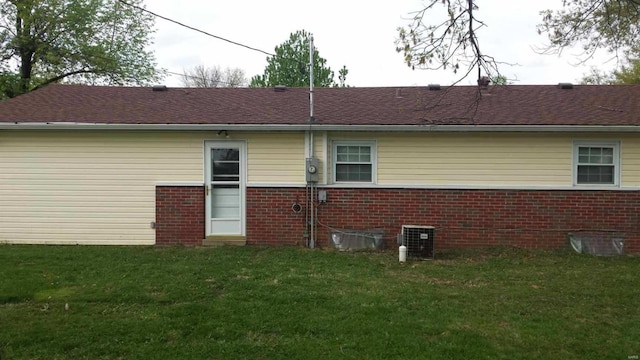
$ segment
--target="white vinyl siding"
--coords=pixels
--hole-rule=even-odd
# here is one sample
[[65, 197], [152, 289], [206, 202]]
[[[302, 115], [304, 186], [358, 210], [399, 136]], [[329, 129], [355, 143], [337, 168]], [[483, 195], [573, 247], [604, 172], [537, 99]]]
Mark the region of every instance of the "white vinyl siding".
[[640, 138], [639, 134], [634, 136], [622, 136], [621, 139], [620, 146], [621, 150], [619, 155], [620, 157], [620, 185], [625, 186], [640, 186]]
[[245, 134], [237, 132], [230, 132], [235, 139], [247, 139], [247, 181], [248, 185], [255, 184], [288, 184], [305, 183], [305, 137], [303, 132], [287, 133], [249, 133]]
[[95, 244], [154, 244], [156, 234], [149, 224], [155, 220], [155, 181], [202, 181], [202, 142], [199, 134], [183, 133], [34, 131], [30, 132], [0, 132], [0, 242], [24, 243]]
[[571, 186], [571, 146], [572, 140], [568, 135], [560, 136], [553, 134], [503, 133], [427, 133], [396, 137], [392, 133], [378, 139], [378, 184], [392, 184], [438, 186], [488, 186], [493, 187], [512, 186]]

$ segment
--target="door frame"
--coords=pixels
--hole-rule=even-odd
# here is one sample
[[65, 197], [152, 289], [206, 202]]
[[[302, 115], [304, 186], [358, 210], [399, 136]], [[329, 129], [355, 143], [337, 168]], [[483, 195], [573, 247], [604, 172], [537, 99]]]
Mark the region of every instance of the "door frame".
[[[245, 236], [246, 232], [246, 195], [247, 161], [247, 146], [245, 140], [205, 140], [203, 152], [204, 158], [204, 179], [203, 183], [205, 188], [205, 236]], [[211, 174], [212, 176], [211, 151], [212, 148], [224, 148], [226, 147], [235, 147], [239, 148], [240, 172], [239, 182], [240, 198], [240, 233], [230, 234], [214, 234], [212, 227], [212, 209]]]

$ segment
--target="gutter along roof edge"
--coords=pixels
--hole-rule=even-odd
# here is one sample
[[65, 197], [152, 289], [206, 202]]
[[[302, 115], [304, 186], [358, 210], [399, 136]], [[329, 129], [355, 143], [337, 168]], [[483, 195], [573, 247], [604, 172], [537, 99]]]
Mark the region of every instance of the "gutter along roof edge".
[[640, 132], [640, 126], [630, 125], [367, 125], [297, 124], [293, 125], [287, 124], [115, 124], [93, 123], [19, 122], [11, 123], [0, 123], [0, 130], [102, 130], [143, 131], [216, 131], [220, 130], [235, 131], [307, 131], [311, 130], [320, 131], [369, 131], [373, 132], [382, 131], [403, 132], [407, 131], [418, 132]]

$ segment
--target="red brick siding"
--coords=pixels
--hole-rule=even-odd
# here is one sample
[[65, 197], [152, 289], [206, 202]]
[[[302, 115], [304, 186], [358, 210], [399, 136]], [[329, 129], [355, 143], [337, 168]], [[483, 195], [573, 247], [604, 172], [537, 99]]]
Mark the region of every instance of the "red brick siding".
[[[306, 219], [305, 214], [305, 188], [246, 188], [246, 231], [247, 243], [252, 244], [275, 245], [302, 245], [306, 243], [304, 236]], [[298, 213], [293, 211], [292, 207], [295, 203], [302, 205], [302, 210]]]
[[156, 245], [182, 245], [195, 246], [200, 245], [205, 236], [205, 195], [203, 186], [156, 186]]
[[[436, 248], [476, 247], [498, 245], [513, 246], [527, 248], [559, 248], [567, 245], [567, 232], [583, 230], [596, 231], [615, 231], [625, 234], [625, 252], [640, 252], [640, 191], [547, 191], [519, 190], [433, 190], [411, 189], [342, 189], [327, 188], [328, 202], [318, 206], [318, 218], [321, 223], [336, 228], [367, 229], [384, 227], [386, 243], [395, 248], [396, 236], [403, 224], [436, 226]], [[285, 188], [247, 188], [247, 241], [251, 244], [304, 244], [305, 200], [305, 190]], [[318, 245], [328, 245], [329, 229], [318, 225]], [[291, 209], [291, 205], [296, 202], [302, 203], [303, 212], [296, 214]]]
[[[432, 190], [410, 189], [347, 189], [327, 188], [328, 202], [318, 206], [317, 244], [321, 246], [328, 245], [329, 231], [324, 225], [336, 228], [359, 229], [384, 228], [387, 245], [395, 248], [396, 236], [403, 224], [436, 226], [436, 249], [501, 245], [528, 248], [557, 248], [567, 246], [566, 233], [578, 231], [612, 231], [625, 234], [625, 252], [640, 253], [640, 191], [569, 191], [513, 190]], [[299, 188], [246, 188], [246, 235], [248, 244], [273, 245], [301, 245], [305, 243], [305, 224], [306, 190]], [[156, 191], [156, 245], [199, 245], [205, 234], [205, 200], [203, 187], [157, 186]], [[296, 202], [303, 207], [299, 214], [291, 208]]]

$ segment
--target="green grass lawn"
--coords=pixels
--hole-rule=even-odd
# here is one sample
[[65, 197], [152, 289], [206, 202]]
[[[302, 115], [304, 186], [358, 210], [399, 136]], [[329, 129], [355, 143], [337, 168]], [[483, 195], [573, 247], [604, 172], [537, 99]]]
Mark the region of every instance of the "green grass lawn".
[[396, 252], [351, 253], [295, 248], [219, 247], [215, 248], [94, 247], [64, 246], [0, 246], [0, 359], [420, 359], [633, 359], [640, 355], [640, 257], [599, 258], [563, 252], [531, 252], [507, 249], [437, 254], [437, 260], [398, 263]]

